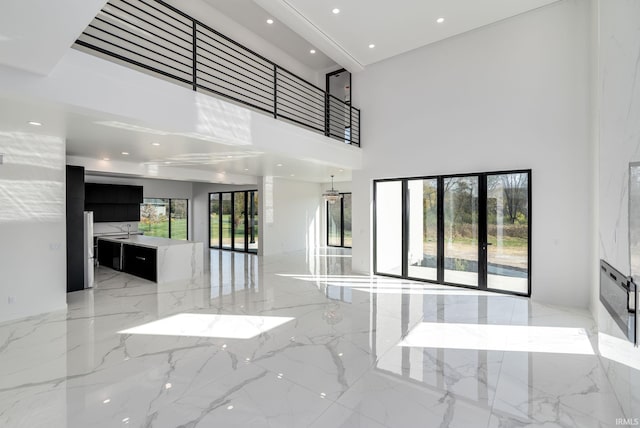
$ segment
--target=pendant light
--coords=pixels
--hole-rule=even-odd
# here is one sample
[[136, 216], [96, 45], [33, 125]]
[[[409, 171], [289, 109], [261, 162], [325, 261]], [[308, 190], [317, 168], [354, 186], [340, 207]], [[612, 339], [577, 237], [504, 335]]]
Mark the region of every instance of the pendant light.
[[334, 182], [333, 184], [334, 175], [331, 175], [331, 181], [332, 185], [331, 190], [328, 190], [324, 192], [322, 196], [327, 202], [331, 204], [335, 204], [337, 200], [342, 199], [342, 195], [338, 192], [339, 191], [334, 189]]

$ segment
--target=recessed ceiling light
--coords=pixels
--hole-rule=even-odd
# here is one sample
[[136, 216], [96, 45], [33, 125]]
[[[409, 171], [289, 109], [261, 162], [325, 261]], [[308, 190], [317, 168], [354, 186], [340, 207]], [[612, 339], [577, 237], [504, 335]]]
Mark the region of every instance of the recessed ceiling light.
[[27, 123], [33, 126], [42, 126], [42, 123], [34, 121], [30, 121]]
[[336, 8], [335, 7], [332, 11], [333, 14], [338, 14], [340, 13], [340, 9]]
[[233, 158], [233, 156], [232, 155], [228, 155], [225, 157], [229, 158]]
[[446, 20], [442, 17], [439, 18], [435, 21], [438, 23], [442, 23]]
[[171, 162], [170, 161], [166, 161], [163, 163], [167, 164], [171, 164]]
[[315, 49], [311, 49], [310, 52], [310, 54], [315, 54], [316, 52], [316, 50]]
[[248, 168], [244, 168], [244, 171], [249, 171], [249, 169]]
[[369, 44], [368, 48], [369, 47], [371, 49], [375, 48], [375, 44]]
[[129, 155], [129, 152], [124, 151], [120, 153], [123, 155]]
[[267, 24], [268, 24], [270, 25], [274, 23], [273, 19], [268, 19], [266, 20]]
[[343, 169], [339, 169], [339, 172], [343, 172], [344, 170]]
[[295, 176], [295, 174], [290, 174], [291, 177]]
[[154, 146], [160, 146], [160, 143], [155, 142], [151, 144]]
[[284, 165], [280, 163], [277, 164], [278, 167], [282, 167]]
[[111, 400], [108, 398], [102, 401], [104, 402], [102, 403], [106, 404], [110, 403]]

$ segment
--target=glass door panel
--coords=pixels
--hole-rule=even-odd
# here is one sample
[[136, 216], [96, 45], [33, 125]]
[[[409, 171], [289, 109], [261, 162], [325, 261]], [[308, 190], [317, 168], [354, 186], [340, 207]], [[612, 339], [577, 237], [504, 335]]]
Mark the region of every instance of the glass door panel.
[[139, 228], [144, 234], [148, 236], [169, 238], [169, 199], [145, 198], [141, 207], [140, 223]]
[[246, 209], [246, 193], [242, 192], [234, 192], [234, 199], [233, 222], [234, 240], [233, 244], [234, 249], [245, 250], [245, 229], [246, 223], [245, 219]]
[[232, 249], [232, 227], [233, 223], [232, 216], [232, 193], [222, 193], [221, 208], [222, 236], [222, 248], [228, 249]]
[[376, 238], [375, 242], [376, 248], [376, 272], [395, 275], [402, 275], [402, 181], [381, 181], [375, 183], [375, 210], [376, 217], [375, 222]]
[[188, 201], [185, 199], [172, 199], [170, 203], [171, 207], [170, 213], [171, 239], [188, 240], [188, 228], [187, 224], [188, 210]]
[[342, 221], [344, 238], [342, 246], [352, 248], [352, 228], [351, 223], [352, 201], [352, 195], [353, 194], [349, 193], [344, 194], [342, 199], [343, 207], [343, 214]]
[[408, 260], [408, 277], [437, 281], [437, 207], [438, 201], [437, 186], [437, 179], [408, 180], [408, 188], [409, 198], [407, 207], [409, 216], [408, 225], [408, 235], [409, 239], [407, 259]]
[[487, 288], [491, 289], [521, 293], [528, 293], [529, 275], [528, 268], [529, 252], [529, 235], [528, 172], [489, 175], [487, 177]]
[[210, 247], [219, 248], [220, 246], [220, 194], [210, 194]]
[[468, 176], [466, 177], [447, 177], [443, 178], [444, 198], [443, 210], [444, 214], [444, 282], [478, 287], [478, 202], [479, 180], [478, 176]]
[[249, 206], [247, 208], [249, 214], [248, 217], [248, 251], [258, 251], [258, 192], [252, 192], [254, 191], [248, 193], [248, 202]]
[[341, 214], [342, 200], [340, 199], [332, 204], [327, 201], [327, 215], [328, 221], [327, 228], [328, 226], [327, 235], [327, 245], [332, 246], [341, 246]]

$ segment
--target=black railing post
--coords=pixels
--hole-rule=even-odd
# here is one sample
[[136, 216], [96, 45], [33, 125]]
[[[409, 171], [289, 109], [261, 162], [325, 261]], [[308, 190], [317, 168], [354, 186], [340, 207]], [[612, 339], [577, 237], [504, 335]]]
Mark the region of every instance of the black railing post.
[[192, 20], [192, 87], [193, 91], [197, 91], [197, 76], [196, 78], [197, 70], [197, 22], [194, 20]]
[[277, 82], [277, 69], [278, 67], [275, 63], [273, 66], [273, 77], [274, 75], [273, 82], [274, 97], [273, 112], [273, 117], [277, 119], [277, 87], [278, 89]]
[[349, 144], [353, 145], [353, 119], [352, 115], [353, 109], [351, 105], [349, 104], [348, 103], [349, 113]]
[[330, 102], [329, 93], [325, 91], [324, 93], [325, 113], [325, 136], [329, 136], [330, 134]]

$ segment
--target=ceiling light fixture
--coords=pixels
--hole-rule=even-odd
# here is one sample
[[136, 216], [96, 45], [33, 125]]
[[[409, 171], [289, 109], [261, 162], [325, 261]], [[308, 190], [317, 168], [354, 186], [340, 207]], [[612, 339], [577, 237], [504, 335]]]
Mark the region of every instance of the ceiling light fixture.
[[340, 9], [336, 8], [335, 7], [332, 11], [333, 14], [338, 14], [340, 13]]
[[337, 200], [339, 200], [342, 196], [339, 192], [338, 190], [334, 189], [334, 182], [333, 184], [334, 175], [331, 175], [331, 181], [332, 185], [331, 190], [329, 190], [325, 191], [322, 195], [324, 199], [325, 200], [330, 204], [335, 204]]
[[42, 126], [42, 123], [34, 121], [29, 121], [28, 124], [34, 126]]
[[266, 20], [267, 24], [268, 24], [270, 25], [274, 23], [273, 19], [268, 19]]
[[442, 17], [439, 18], [435, 21], [440, 24], [444, 22], [446, 20]]
[[375, 48], [375, 44], [369, 44], [368, 48], [369, 47], [371, 49]]
[[154, 146], [160, 146], [160, 143], [155, 142], [151, 144]]
[[316, 50], [315, 49], [311, 49], [310, 52], [310, 54], [315, 54], [316, 52]]
[[277, 164], [278, 167], [282, 167], [284, 165], [280, 163]]
[[127, 156], [125, 155], [129, 155], [129, 152], [124, 151], [122, 152], [121, 153], [121, 154]]

